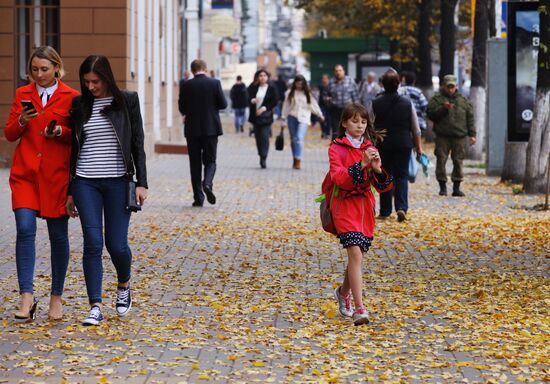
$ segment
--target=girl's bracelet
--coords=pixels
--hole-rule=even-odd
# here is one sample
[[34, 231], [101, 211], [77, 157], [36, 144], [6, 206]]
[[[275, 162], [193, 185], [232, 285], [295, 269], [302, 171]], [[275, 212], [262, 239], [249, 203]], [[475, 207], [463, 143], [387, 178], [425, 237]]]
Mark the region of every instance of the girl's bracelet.
[[21, 118], [21, 114], [18, 119], [19, 126], [22, 128], [26, 126], [26, 122], [22, 122]]

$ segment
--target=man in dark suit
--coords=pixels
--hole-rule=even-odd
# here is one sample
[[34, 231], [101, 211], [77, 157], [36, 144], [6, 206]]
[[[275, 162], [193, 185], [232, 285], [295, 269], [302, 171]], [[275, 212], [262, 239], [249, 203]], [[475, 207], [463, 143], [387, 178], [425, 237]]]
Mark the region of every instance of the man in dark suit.
[[[207, 66], [203, 60], [198, 59], [191, 62], [191, 72], [195, 75], [192, 79], [180, 82], [180, 88], [178, 104], [180, 113], [184, 116], [184, 135], [187, 141], [191, 177], [194, 199], [193, 206], [199, 207], [203, 205], [205, 193], [209, 204], [215, 204], [216, 198], [213, 192], [213, 180], [216, 169], [216, 160], [218, 137], [223, 134], [219, 111], [227, 107], [227, 102], [222, 90], [220, 81], [207, 76]], [[201, 185], [203, 163], [204, 165], [204, 178]]]

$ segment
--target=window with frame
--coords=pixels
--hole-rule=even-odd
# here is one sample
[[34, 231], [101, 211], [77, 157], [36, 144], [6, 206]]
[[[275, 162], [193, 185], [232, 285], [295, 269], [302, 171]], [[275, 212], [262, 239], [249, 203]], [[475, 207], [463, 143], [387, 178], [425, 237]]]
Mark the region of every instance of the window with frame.
[[27, 84], [29, 81], [27, 74], [27, 63], [32, 51], [37, 47], [43, 45], [50, 45], [60, 53], [60, 21], [59, 0], [17, 0], [15, 13], [16, 21], [16, 63], [17, 67], [16, 72], [17, 87]]

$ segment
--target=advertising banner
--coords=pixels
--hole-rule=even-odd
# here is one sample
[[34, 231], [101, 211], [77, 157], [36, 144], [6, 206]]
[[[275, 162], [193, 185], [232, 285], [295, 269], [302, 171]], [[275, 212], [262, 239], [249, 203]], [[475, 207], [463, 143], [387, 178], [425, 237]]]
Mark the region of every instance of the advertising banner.
[[537, 70], [539, 43], [539, 14], [537, 10], [538, 2], [524, 2], [520, 3], [508, 2], [508, 32], [508, 99], [508, 141], [528, 141], [532, 121], [537, 79]]

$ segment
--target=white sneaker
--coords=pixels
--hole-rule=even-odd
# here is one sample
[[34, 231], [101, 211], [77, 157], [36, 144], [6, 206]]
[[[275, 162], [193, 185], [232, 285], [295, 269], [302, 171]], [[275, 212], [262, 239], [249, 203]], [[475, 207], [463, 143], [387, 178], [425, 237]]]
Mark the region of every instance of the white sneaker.
[[132, 306], [132, 302], [130, 284], [127, 288], [119, 287], [117, 288], [116, 307], [116, 311], [119, 316], [124, 316], [128, 314]]
[[365, 308], [357, 308], [353, 314], [352, 318], [353, 318], [354, 325], [359, 326], [357, 325], [367, 324], [370, 322], [369, 317], [369, 315]]
[[353, 311], [351, 307], [351, 295], [349, 292], [346, 296], [342, 296], [340, 293], [340, 288], [342, 287], [338, 287], [334, 290], [334, 294], [337, 301], [338, 301], [339, 309], [340, 314], [345, 317], [352, 317], [354, 312]]
[[103, 316], [101, 310], [99, 306], [93, 306], [91, 309], [89, 314], [87, 318], [83, 321], [82, 325], [87, 326], [93, 325], [97, 325], [103, 320]]

